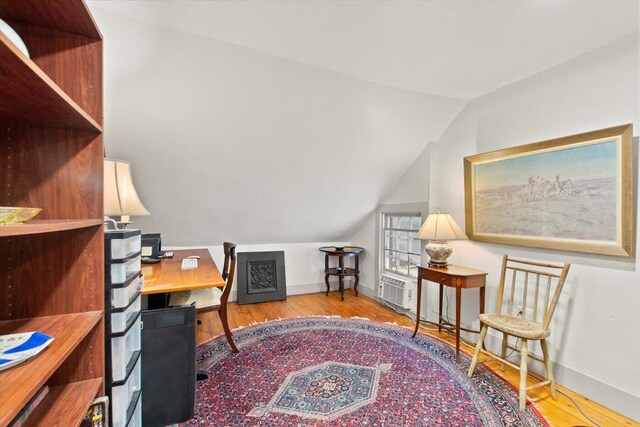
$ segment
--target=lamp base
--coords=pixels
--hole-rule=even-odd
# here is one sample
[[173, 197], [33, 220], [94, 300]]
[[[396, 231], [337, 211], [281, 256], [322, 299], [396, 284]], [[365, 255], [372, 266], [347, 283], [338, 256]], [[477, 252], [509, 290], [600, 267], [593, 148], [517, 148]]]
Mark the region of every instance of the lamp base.
[[447, 267], [449, 265], [447, 260], [452, 253], [452, 249], [446, 241], [430, 241], [425, 247], [426, 252], [430, 258], [428, 264], [431, 266], [443, 268]]

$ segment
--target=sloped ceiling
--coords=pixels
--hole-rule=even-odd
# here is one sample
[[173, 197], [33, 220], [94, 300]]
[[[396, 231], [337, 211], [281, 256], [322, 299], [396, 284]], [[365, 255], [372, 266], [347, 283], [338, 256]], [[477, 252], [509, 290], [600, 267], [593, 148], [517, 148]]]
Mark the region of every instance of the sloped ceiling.
[[637, 12], [629, 19], [631, 1], [413, 2], [263, 2], [107, 1], [88, 1], [105, 39], [105, 144], [108, 156], [130, 160], [139, 194], [152, 216], [133, 218], [146, 232], [159, 231], [170, 245], [205, 245], [230, 240], [243, 244], [348, 240], [389, 192], [429, 142], [437, 138], [470, 98], [540, 71], [637, 30]]
[[170, 245], [205, 245], [230, 240], [241, 244], [338, 241], [351, 235], [391, 189], [430, 140], [435, 139], [463, 106], [464, 101], [384, 86], [208, 38], [144, 23], [97, 9], [95, 15], [105, 39], [105, 143], [107, 156], [125, 159], [132, 163], [133, 177], [142, 200], [152, 216], [133, 218], [146, 232], [160, 231]]
[[559, 64], [638, 30], [638, 0], [516, 0], [334, 1], [191, 1], [187, 0], [133, 1], [96, 0], [90, 2], [91, 8], [100, 8], [151, 23], [213, 38], [381, 84], [463, 99], [471, 99]]

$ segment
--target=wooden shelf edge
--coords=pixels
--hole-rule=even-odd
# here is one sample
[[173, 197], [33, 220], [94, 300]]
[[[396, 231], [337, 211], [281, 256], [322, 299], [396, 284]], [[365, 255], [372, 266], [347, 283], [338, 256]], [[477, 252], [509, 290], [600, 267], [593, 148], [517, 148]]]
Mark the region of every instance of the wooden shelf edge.
[[[17, 2], [14, 0], [0, 0], [0, 18], [11, 21], [12, 20], [30, 25], [50, 28], [59, 31], [78, 35], [98, 40], [102, 40], [102, 35], [89, 9], [84, 0], [65, 0], [62, 8], [55, 2], [43, 2], [40, 0], [21, 0]], [[24, 13], [25, 9], [29, 13]]]
[[[13, 63], [11, 66], [5, 65], [4, 70], [13, 70], [19, 67], [21, 74], [20, 79], [25, 80], [29, 80], [30, 86], [35, 89], [35, 86], [39, 85], [41, 92], [43, 86], [48, 88], [50, 98], [55, 100], [63, 109], [65, 106], [69, 113], [73, 115], [69, 121], [59, 120], [58, 126], [67, 126], [76, 129], [102, 133], [102, 126], [98, 123], [73, 100], [43, 71], [29, 58], [22, 53], [4, 34], [0, 32], [0, 58], [8, 64]], [[53, 123], [41, 123], [36, 120], [26, 119], [22, 118], [21, 121], [36, 124], [41, 124], [45, 126], [53, 126]]]
[[101, 225], [103, 222], [103, 218], [98, 219], [79, 219], [57, 220], [33, 220], [27, 223], [20, 225], [10, 225], [0, 226], [0, 237], [6, 237], [47, 233], [70, 230], [92, 227]]
[[23, 426], [25, 427], [46, 426], [66, 426], [75, 427], [79, 426], [87, 411], [96, 396], [103, 382], [102, 377], [93, 379], [82, 381], [51, 387], [49, 391], [43, 400], [31, 414]]
[[29, 401], [34, 394], [39, 390], [96, 325], [102, 317], [103, 311], [92, 311], [88, 312], [5, 321], [0, 321], [0, 335], [7, 334], [34, 331], [38, 331], [54, 337], [53, 342], [39, 354], [29, 360], [4, 371], [0, 372], [0, 425], [7, 425]]

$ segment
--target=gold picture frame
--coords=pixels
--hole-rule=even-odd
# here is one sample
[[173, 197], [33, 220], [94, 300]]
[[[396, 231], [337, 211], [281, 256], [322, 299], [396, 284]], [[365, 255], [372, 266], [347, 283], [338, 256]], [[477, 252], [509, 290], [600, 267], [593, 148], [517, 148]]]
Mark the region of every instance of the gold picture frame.
[[632, 123], [615, 127], [464, 157], [465, 195], [465, 217], [466, 233], [471, 240], [495, 243], [627, 257], [634, 257], [634, 209]]

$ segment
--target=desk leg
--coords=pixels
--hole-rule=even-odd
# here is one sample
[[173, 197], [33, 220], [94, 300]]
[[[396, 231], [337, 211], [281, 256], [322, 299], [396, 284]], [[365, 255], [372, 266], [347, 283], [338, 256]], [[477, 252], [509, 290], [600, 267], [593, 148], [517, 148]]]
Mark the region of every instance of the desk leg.
[[438, 331], [441, 332], [442, 318], [443, 299], [443, 295], [444, 285], [440, 283], [439, 288], [439, 310], [438, 315], [439, 313], [438, 320]]
[[456, 288], [456, 320], [455, 324], [456, 332], [456, 360], [459, 356], [460, 340], [460, 327], [461, 305], [461, 292], [462, 288], [458, 286]]
[[330, 289], [329, 280], [329, 274], [325, 274], [325, 281], [327, 290], [326, 291], [326, 296], [330, 295], [329, 294]]
[[412, 337], [413, 339], [416, 335], [419, 327], [420, 321], [421, 301], [422, 279], [419, 275], [417, 281], [417, 294], [416, 315], [416, 323], [414, 331]]
[[339, 289], [341, 297], [341, 301], [344, 301], [344, 276], [340, 275], [339, 278]]

